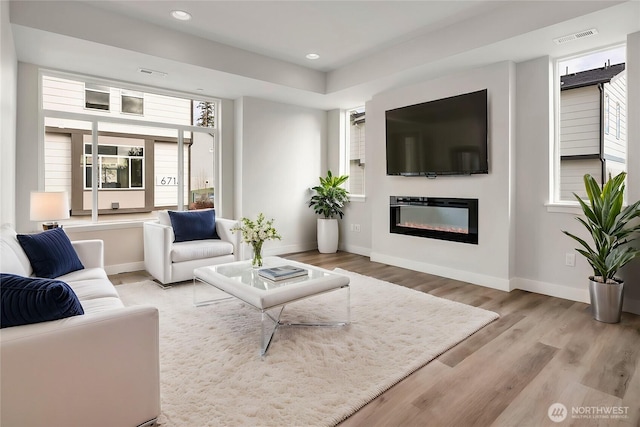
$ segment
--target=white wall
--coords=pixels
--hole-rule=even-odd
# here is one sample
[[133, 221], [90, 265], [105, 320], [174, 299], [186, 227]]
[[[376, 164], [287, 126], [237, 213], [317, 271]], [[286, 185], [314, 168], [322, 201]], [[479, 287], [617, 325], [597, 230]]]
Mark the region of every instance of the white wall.
[[345, 143], [345, 134], [344, 130], [347, 125], [345, 118], [345, 111], [340, 109], [335, 109], [327, 112], [327, 134], [328, 140], [326, 163], [321, 165], [322, 170], [328, 169], [335, 173], [344, 170], [346, 164], [346, 160], [343, 155], [343, 147]]
[[[513, 111], [515, 68], [513, 63], [504, 62], [462, 73], [401, 88], [377, 95], [366, 105], [367, 123], [367, 184], [371, 210], [372, 260], [388, 263], [500, 289], [509, 290], [513, 266], [512, 255], [515, 229], [513, 214], [514, 201], [513, 192]], [[480, 90], [488, 88], [490, 174], [484, 175], [441, 177], [431, 180], [420, 177], [406, 177], [386, 176], [385, 155], [385, 110]], [[389, 199], [391, 195], [474, 198], [479, 199], [479, 244], [475, 245], [394, 234], [389, 233]]]
[[0, 4], [0, 104], [0, 198], [0, 224], [9, 223], [15, 226], [16, 220], [16, 191], [15, 187], [16, 157], [16, 130], [17, 74], [18, 67], [16, 54], [9, 16], [9, 2], [3, 0]]
[[275, 219], [274, 225], [282, 237], [281, 241], [268, 241], [263, 248], [265, 254], [279, 254], [316, 248], [316, 217], [312, 209], [306, 205], [310, 197], [309, 188], [316, 185], [319, 176], [325, 174], [320, 165], [326, 164], [327, 142], [327, 115], [325, 111], [268, 101], [255, 98], [245, 97], [236, 101], [236, 142], [235, 146], [236, 162], [236, 216], [255, 218], [260, 211], [268, 218]]
[[39, 183], [44, 181], [44, 147], [40, 147], [40, 139], [38, 122], [39, 118], [38, 81], [38, 67], [32, 64], [18, 62], [18, 84], [17, 88], [18, 100], [17, 107], [16, 154], [16, 230], [20, 232], [28, 232], [38, 229], [38, 224], [29, 220], [30, 191], [37, 191], [45, 186], [39, 187]]
[[640, 32], [636, 32], [627, 36], [627, 114], [629, 118], [627, 123], [628, 139], [628, 190], [629, 200], [640, 200], [640, 120], [636, 120], [640, 115]]
[[235, 197], [234, 168], [234, 125], [235, 109], [234, 102], [230, 100], [221, 100], [221, 109], [218, 113], [220, 122], [220, 141], [215, 141], [219, 144], [217, 153], [219, 157], [216, 161], [215, 167], [218, 181], [224, 184], [215, 189], [216, 193], [217, 202], [221, 207], [217, 207], [216, 210], [223, 218], [236, 218], [234, 213]]
[[517, 101], [516, 136], [517, 140], [516, 169], [516, 224], [516, 265], [517, 287], [539, 292], [545, 287], [549, 288], [547, 292], [560, 297], [588, 301], [587, 287], [584, 282], [586, 263], [580, 256], [576, 256], [576, 267], [565, 267], [565, 253], [575, 253], [573, 241], [560, 232], [564, 229], [580, 233], [579, 223], [573, 219], [573, 214], [548, 212], [545, 205], [549, 197], [550, 158], [551, 142], [554, 135], [552, 101], [553, 103], [551, 61], [548, 56], [517, 64]]
[[[631, 119], [627, 121], [628, 163], [628, 175], [627, 179], [628, 197], [629, 202], [640, 200], [640, 120], [637, 119], [640, 115], [640, 31], [627, 36], [627, 66], [627, 116]], [[624, 310], [635, 313], [640, 315], [640, 258], [636, 258], [633, 262], [627, 265], [620, 273], [620, 277], [626, 281]], [[640, 249], [640, 233], [637, 233], [638, 240], [635, 241], [635, 246]]]
[[[340, 237], [339, 249], [349, 252], [367, 256], [371, 255], [372, 234], [373, 232], [371, 225], [372, 213], [370, 197], [366, 195], [364, 200], [360, 199], [352, 200], [344, 209], [345, 214], [342, 220], [339, 221]], [[360, 231], [356, 230], [355, 225], [359, 225]], [[375, 189], [371, 190], [369, 186], [367, 191], [375, 191]], [[353, 230], [350, 225], [354, 226]]]
[[143, 228], [141, 223], [121, 223], [114, 227], [107, 228], [98, 226], [88, 227], [65, 227], [65, 231], [72, 241], [78, 240], [99, 239], [103, 241], [105, 250], [104, 257], [105, 269], [108, 274], [114, 274], [140, 270], [144, 270]]

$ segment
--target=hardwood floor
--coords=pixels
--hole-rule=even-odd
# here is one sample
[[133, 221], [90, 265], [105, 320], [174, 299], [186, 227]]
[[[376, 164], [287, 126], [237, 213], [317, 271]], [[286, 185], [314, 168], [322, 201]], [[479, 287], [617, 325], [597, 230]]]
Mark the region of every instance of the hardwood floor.
[[[624, 313], [620, 324], [605, 324], [593, 320], [588, 305], [518, 290], [509, 293], [388, 265], [372, 262], [367, 257], [341, 252], [326, 255], [312, 251], [286, 255], [287, 258], [331, 269], [338, 267], [452, 300], [494, 311], [500, 314], [500, 318], [414, 373], [378, 397], [342, 423], [340, 427], [363, 426], [588, 426], [640, 426], [640, 316]], [[560, 402], [568, 409], [567, 419], [560, 423], [553, 423], [548, 416], [549, 405]], [[145, 272], [110, 277], [115, 284], [141, 280]], [[613, 418], [610, 411], [616, 411], [618, 418]]]

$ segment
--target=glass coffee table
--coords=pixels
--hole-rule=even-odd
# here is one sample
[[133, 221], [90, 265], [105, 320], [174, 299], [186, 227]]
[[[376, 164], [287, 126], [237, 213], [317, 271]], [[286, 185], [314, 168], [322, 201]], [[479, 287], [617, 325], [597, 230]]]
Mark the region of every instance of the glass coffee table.
[[[253, 269], [249, 260], [198, 268], [194, 270], [194, 305], [199, 306], [216, 303], [225, 299], [236, 298], [242, 301], [261, 312], [261, 326], [262, 330], [260, 348], [260, 353], [263, 357], [268, 350], [273, 337], [279, 326], [342, 326], [350, 324], [350, 290], [348, 277], [317, 267], [277, 257], [265, 257], [263, 268], [277, 267], [287, 265], [297, 266], [308, 271], [306, 275], [274, 282], [258, 275], [258, 269]], [[296, 323], [289, 322], [283, 323], [280, 319], [286, 305], [325, 293], [344, 289], [346, 293], [346, 311], [343, 319], [330, 322]], [[197, 300], [197, 291], [198, 283], [203, 283], [214, 287], [228, 294], [229, 298], [220, 298], [201, 301]]]

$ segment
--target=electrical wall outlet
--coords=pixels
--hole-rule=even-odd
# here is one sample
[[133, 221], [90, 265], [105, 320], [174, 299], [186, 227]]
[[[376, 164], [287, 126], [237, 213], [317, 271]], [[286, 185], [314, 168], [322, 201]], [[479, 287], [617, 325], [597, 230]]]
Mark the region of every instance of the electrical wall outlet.
[[565, 256], [565, 265], [568, 266], [574, 267], [575, 265], [575, 254], [573, 253], [566, 253]]
[[355, 232], [359, 232], [361, 231], [360, 224], [354, 224], [354, 226]]

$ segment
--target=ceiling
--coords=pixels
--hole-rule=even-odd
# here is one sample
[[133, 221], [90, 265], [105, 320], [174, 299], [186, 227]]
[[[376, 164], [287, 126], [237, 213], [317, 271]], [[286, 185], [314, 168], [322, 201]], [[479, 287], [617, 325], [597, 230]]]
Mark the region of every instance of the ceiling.
[[[374, 53], [379, 50], [408, 40], [435, 27], [454, 23], [494, 7], [495, 3], [484, 1], [321, 1], [129, 1], [115, 0], [90, 3], [100, 8], [238, 48], [323, 71], [330, 71]], [[174, 9], [187, 11], [194, 17], [188, 22], [175, 20], [170, 14]], [[321, 58], [313, 61], [306, 59], [305, 55], [311, 52], [319, 54]]]
[[[18, 59], [53, 69], [206, 96], [235, 99], [245, 95], [325, 109], [354, 107], [385, 90], [495, 62], [508, 60], [518, 62], [545, 55], [565, 55], [597, 47], [623, 42], [627, 34], [640, 30], [640, 1], [233, 1], [98, 1], [11, 1], [10, 16]], [[589, 28], [596, 28], [599, 35], [558, 46], [552, 39]], [[177, 9], [187, 11], [194, 17], [189, 21], [177, 21], [169, 13]], [[165, 72], [165, 77], [142, 75], [139, 67]], [[311, 51], [321, 57], [314, 61], [304, 58]]]

